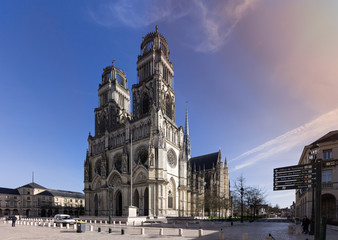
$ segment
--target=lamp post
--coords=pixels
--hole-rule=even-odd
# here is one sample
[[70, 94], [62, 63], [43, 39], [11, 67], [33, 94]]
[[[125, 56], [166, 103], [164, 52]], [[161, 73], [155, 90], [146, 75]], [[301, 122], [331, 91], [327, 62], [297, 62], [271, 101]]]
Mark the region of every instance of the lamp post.
[[241, 223], [243, 223], [243, 196], [244, 190], [242, 186], [240, 190], [241, 198]]
[[[309, 235], [314, 235], [315, 231], [315, 223], [314, 219], [315, 213], [315, 192], [314, 188], [315, 186], [313, 174], [314, 174], [314, 169], [316, 165], [315, 165], [319, 148], [318, 144], [315, 144], [315, 143], [310, 147], [309, 154], [309, 160], [311, 161], [312, 165], [312, 175], [311, 179], [312, 185], [312, 208], [311, 215], [310, 230]], [[317, 175], [316, 178], [318, 177]]]
[[107, 187], [108, 191], [109, 199], [109, 224], [112, 224], [112, 213], [111, 215], [112, 211], [112, 203], [111, 194], [114, 186], [109, 184]]

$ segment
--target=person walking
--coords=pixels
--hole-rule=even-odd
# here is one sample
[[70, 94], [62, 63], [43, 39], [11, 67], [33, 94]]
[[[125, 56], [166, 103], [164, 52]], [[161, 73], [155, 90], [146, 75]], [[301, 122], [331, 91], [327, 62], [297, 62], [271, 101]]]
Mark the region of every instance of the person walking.
[[14, 216], [10, 219], [12, 219], [12, 227], [15, 227], [16, 220], [17, 220], [16, 216]]
[[304, 216], [303, 221], [302, 219], [303, 233], [305, 234], [309, 233], [309, 230], [308, 229], [310, 224], [310, 220], [306, 217], [308, 216]]

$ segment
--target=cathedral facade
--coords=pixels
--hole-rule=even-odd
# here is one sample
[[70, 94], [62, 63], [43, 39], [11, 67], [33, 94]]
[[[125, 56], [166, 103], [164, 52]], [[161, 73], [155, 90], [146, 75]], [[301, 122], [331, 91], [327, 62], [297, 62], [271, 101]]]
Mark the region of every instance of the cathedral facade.
[[95, 116], [95, 136], [89, 134], [87, 155], [84, 166], [84, 188], [86, 204], [85, 209], [87, 215], [100, 216], [128, 216], [128, 206], [136, 206], [138, 216], [188, 216], [204, 214], [205, 207], [199, 208], [198, 202], [206, 197], [207, 189], [214, 186], [213, 191], [224, 199], [230, 199], [228, 174], [227, 165], [222, 162], [220, 151], [211, 156], [207, 155], [195, 158], [190, 157], [190, 145], [188, 121], [188, 115], [186, 115], [185, 131], [175, 123], [175, 93], [173, 87], [174, 72], [167, 41], [158, 31], [156, 26], [156, 31], [148, 34], [143, 39], [141, 45], [141, 53], [137, 60], [137, 84], [132, 85], [132, 95], [133, 113], [130, 112], [131, 96], [128, 88], [126, 74], [116, 67], [113, 60], [112, 65], [103, 69], [102, 80], [98, 90], [99, 106], [94, 110]]

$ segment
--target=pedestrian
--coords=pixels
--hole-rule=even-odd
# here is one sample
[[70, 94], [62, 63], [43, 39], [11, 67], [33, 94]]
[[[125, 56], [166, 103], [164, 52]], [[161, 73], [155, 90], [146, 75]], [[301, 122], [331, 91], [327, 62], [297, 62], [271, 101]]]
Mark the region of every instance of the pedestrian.
[[310, 220], [308, 219], [306, 215], [305, 215], [302, 221], [303, 231], [304, 235], [305, 234], [309, 233], [309, 230], [308, 229], [310, 224]]
[[12, 219], [12, 227], [15, 227], [16, 220], [17, 220], [16, 216], [14, 216], [10, 219]]

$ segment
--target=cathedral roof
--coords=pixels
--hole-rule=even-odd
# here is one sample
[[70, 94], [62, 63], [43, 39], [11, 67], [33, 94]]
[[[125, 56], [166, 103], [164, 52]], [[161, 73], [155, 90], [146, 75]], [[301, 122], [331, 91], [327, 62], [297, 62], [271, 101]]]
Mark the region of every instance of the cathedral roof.
[[61, 197], [76, 198], [84, 198], [84, 194], [79, 192], [74, 192], [61, 190], [47, 189], [47, 190], [40, 193], [37, 195], [50, 196], [57, 196]]
[[193, 170], [195, 165], [196, 165], [196, 170], [201, 170], [205, 168], [206, 170], [211, 169], [214, 167], [212, 166], [216, 167], [218, 159], [219, 152], [214, 152], [216, 153], [212, 153], [205, 155], [199, 156], [191, 158], [189, 161], [191, 165], [191, 169]]
[[8, 194], [19, 195], [19, 193], [17, 189], [5, 188], [0, 188], [0, 194]]

